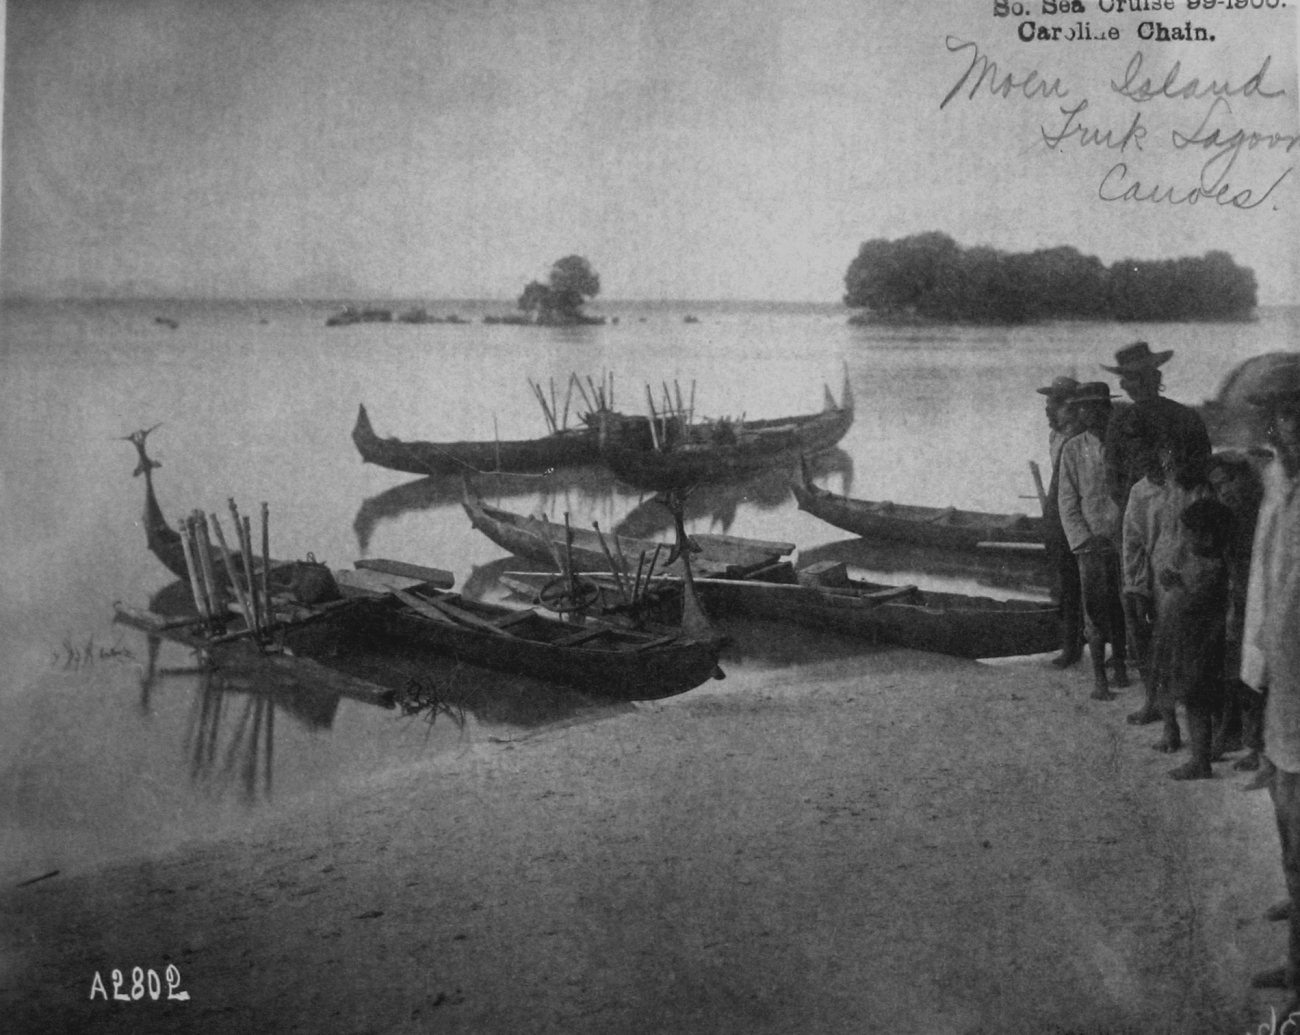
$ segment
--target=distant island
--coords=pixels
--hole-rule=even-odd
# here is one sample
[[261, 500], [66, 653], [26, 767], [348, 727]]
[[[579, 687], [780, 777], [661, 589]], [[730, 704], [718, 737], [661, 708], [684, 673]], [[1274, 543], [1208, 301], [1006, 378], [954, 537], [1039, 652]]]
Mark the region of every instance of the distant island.
[[495, 322], [527, 322], [547, 326], [568, 326], [606, 323], [604, 318], [587, 316], [583, 311], [583, 306], [587, 300], [596, 296], [600, 290], [600, 279], [586, 258], [576, 255], [570, 255], [556, 261], [550, 269], [547, 284], [534, 280], [527, 284], [517, 303], [517, 308], [527, 316], [513, 320], [501, 318]]
[[1237, 266], [1228, 252], [1210, 251], [1203, 256], [1151, 261], [1124, 259], [1107, 265], [1068, 246], [1013, 254], [986, 247], [964, 248], [944, 233], [932, 232], [892, 240], [876, 239], [863, 243], [845, 274], [845, 305], [865, 310], [850, 319], [852, 323], [951, 322], [989, 324], [1020, 324], [1053, 319], [1164, 322], [1187, 321], [1243, 321], [1252, 319], [1257, 302], [1257, 285], [1253, 270]]

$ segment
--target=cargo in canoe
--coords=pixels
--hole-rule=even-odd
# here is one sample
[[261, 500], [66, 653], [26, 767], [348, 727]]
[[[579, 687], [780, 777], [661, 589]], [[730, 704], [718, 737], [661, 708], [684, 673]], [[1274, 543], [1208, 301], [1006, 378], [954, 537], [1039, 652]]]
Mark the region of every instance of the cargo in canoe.
[[841, 402], [837, 403], [826, 388], [826, 408], [820, 413], [764, 420], [687, 422], [679, 416], [658, 417], [645, 425], [615, 424], [601, 417], [600, 457], [621, 481], [638, 488], [659, 491], [738, 480], [834, 447], [846, 433], [854, 421], [854, 401], [846, 373]]

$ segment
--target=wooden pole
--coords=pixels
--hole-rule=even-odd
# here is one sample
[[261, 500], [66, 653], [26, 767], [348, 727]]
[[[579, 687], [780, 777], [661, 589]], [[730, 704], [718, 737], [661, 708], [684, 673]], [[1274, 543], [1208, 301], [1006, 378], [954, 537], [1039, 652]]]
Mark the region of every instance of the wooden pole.
[[[252, 620], [252, 627], [256, 633], [259, 628], [257, 603], [252, 599], [254, 588], [251, 576], [251, 551], [250, 544], [245, 540], [244, 530], [245, 526], [233, 497], [228, 497], [228, 504], [234, 528], [234, 533], [238, 542], [242, 566], [244, 571], [246, 589], [249, 601]], [[232, 575], [232, 582], [237, 573], [237, 569]]]
[[236, 573], [232, 558], [223, 531], [216, 514], [212, 513], [210, 517], [213, 530], [216, 536], [229, 577], [244, 616], [247, 628], [251, 630], [256, 628], [250, 608]]
[[571, 373], [570, 386], [576, 384], [587, 408], [589, 413], [594, 413], [596, 408], [588, 397], [585, 389], [575, 373]]
[[696, 380], [692, 379], [691, 385], [688, 423], [693, 423], [694, 408], [696, 385]]
[[640, 553], [638, 566], [633, 584], [633, 596], [632, 603], [635, 607], [639, 599], [642, 573], [646, 559], [646, 551], [641, 549]]
[[648, 384], [646, 386], [646, 396], [650, 412], [650, 426], [653, 446], [656, 452], [660, 451], [659, 439], [656, 427], [656, 414], [651, 390]]
[[1036, 462], [1031, 460], [1029, 464], [1031, 475], [1035, 484], [1037, 494], [1042, 512], [1046, 517], [1048, 509], [1048, 498], [1043, 483], [1039, 467]]
[[205, 621], [210, 619], [210, 613], [205, 595], [205, 590], [201, 581], [201, 574], [198, 569], [194, 549], [192, 524], [183, 519], [179, 523], [179, 528], [186, 566], [195, 605], [198, 612]]
[[609, 378], [608, 405], [611, 410], [614, 405], [614, 375], [613, 371], [609, 371]]
[[656, 543], [646, 574], [642, 593], [648, 591], [650, 587], [654, 569], [662, 547], [662, 543]]
[[243, 545], [243, 554], [244, 566], [255, 625], [257, 632], [261, 636], [265, 624], [263, 620], [256, 580], [254, 574], [253, 549], [251, 535], [251, 518], [245, 514], [242, 518], [241, 538]]
[[215, 566], [212, 556], [212, 548], [206, 516], [202, 511], [196, 509], [194, 519], [197, 536], [196, 540], [201, 568], [204, 576], [205, 586], [209, 599], [211, 616], [215, 620], [224, 620], [223, 591], [215, 576]]
[[587, 374], [587, 380], [591, 388], [593, 397], [597, 401], [599, 410], [606, 409], [603, 387], [598, 391], [591, 376]]
[[593, 520], [592, 525], [597, 533], [600, 544], [609, 564], [622, 599], [625, 604], [631, 603], [624, 580], [623, 575], [620, 571], [601, 531], [598, 522]]
[[559, 427], [556, 417], [558, 414], [558, 410], [554, 377], [550, 377], [549, 382], [551, 401], [551, 408], [553, 424], [558, 433]]
[[262, 557], [262, 592], [264, 604], [264, 611], [268, 632], [274, 620], [274, 613], [271, 600], [269, 576], [270, 572], [269, 521], [269, 505], [264, 500], [261, 505]]

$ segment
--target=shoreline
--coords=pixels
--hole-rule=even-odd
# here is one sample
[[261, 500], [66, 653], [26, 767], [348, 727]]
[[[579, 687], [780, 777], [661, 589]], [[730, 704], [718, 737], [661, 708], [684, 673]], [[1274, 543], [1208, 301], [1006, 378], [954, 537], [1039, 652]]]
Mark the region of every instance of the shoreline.
[[[1283, 995], [1251, 991], [1247, 976], [1283, 957], [1286, 929], [1262, 920], [1262, 910], [1285, 894], [1267, 793], [1240, 794], [1245, 777], [1219, 762], [1214, 780], [1179, 784], [1164, 776], [1177, 760], [1151, 751], [1152, 730], [1123, 723], [1141, 690], [1098, 705], [1080, 668], [1058, 673], [1039, 658], [983, 665], [900, 650], [845, 649], [823, 661], [810, 641], [785, 658], [730, 666], [728, 681], [610, 715], [491, 740], [372, 776], [339, 795], [209, 842], [4, 892], [4, 1010], [24, 1030], [211, 1032], [262, 1030], [525, 1032], [1051, 1031], [1253, 1031]], [[94, 973], [176, 965], [189, 1002], [90, 1002]]]

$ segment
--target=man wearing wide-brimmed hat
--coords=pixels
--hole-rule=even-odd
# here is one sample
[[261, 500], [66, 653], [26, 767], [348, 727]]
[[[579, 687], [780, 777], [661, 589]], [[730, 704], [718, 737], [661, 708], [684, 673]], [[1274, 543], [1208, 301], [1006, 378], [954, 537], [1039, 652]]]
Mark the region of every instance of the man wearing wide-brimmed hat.
[[1248, 401], [1263, 411], [1275, 457], [1265, 472], [1265, 495], [1259, 511], [1252, 557], [1242, 644], [1242, 681], [1267, 695], [1265, 718], [1265, 754], [1275, 769], [1270, 786], [1282, 850], [1282, 863], [1291, 905], [1288, 959], [1283, 967], [1254, 976], [1256, 987], [1284, 987], [1292, 990], [1286, 1016], [1300, 1009], [1300, 865], [1300, 353], [1292, 361], [1278, 368]]
[[1069, 547], [1061, 521], [1057, 499], [1059, 491], [1060, 457], [1064, 446], [1079, 430], [1070, 401], [1080, 384], [1072, 377], [1057, 376], [1049, 385], [1036, 389], [1037, 393], [1046, 397], [1045, 410], [1049, 426], [1049, 453], [1052, 465], [1050, 482], [1043, 508], [1046, 549], [1062, 620], [1062, 651], [1052, 662], [1058, 668], [1068, 667], [1078, 662], [1082, 655], [1083, 623], [1081, 588], [1077, 560]]
[[1105, 382], [1083, 383], [1070, 399], [1083, 429], [1066, 443], [1061, 453], [1058, 501], [1062, 526], [1079, 567], [1086, 634], [1094, 671], [1094, 700], [1112, 700], [1105, 667], [1106, 644], [1111, 645], [1116, 686], [1128, 686], [1126, 637], [1120, 574], [1121, 511], [1111, 496], [1106, 485], [1103, 443], [1111, 412], [1111, 394]]
[[1133, 403], [1115, 408], [1105, 439], [1107, 481], [1116, 504], [1124, 510], [1130, 488], [1144, 475], [1132, 446], [1135, 437], [1131, 426], [1139, 414], [1156, 436], [1195, 464], [1208, 462], [1211, 446], [1204, 422], [1191, 408], [1162, 396], [1163, 380], [1160, 368], [1173, 356], [1173, 350], [1152, 351], [1147, 341], [1137, 341], [1115, 352], [1116, 365], [1102, 368], [1120, 377], [1119, 385]]

